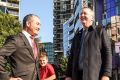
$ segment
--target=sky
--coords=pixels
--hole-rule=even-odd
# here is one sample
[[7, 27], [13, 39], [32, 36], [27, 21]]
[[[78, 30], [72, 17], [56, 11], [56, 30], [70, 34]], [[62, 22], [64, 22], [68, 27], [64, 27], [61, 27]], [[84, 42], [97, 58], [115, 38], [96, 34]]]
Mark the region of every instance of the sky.
[[19, 17], [20, 15], [19, 19], [21, 23], [25, 15], [26, 16], [27, 14], [31, 14], [30, 13], [38, 15], [40, 17], [41, 23], [42, 24], [40, 30], [38, 37], [40, 37], [42, 43], [43, 42], [53, 42], [53, 0], [20, 0], [20, 13]]

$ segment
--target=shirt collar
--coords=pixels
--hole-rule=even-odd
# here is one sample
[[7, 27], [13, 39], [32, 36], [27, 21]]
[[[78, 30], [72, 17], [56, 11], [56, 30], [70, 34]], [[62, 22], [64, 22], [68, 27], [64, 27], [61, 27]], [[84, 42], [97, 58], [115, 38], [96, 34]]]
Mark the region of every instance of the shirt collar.
[[24, 30], [21, 32], [28, 38], [29, 36], [29, 39], [31, 35], [26, 31]]

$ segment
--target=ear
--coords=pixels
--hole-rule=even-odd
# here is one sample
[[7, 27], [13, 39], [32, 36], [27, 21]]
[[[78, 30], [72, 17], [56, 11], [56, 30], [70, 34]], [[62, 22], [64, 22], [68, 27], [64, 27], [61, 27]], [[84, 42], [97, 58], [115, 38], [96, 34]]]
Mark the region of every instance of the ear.
[[94, 21], [94, 18], [93, 15], [91, 20]]
[[27, 21], [26, 24], [26, 26], [30, 27], [28, 26], [30, 26], [30, 22]]

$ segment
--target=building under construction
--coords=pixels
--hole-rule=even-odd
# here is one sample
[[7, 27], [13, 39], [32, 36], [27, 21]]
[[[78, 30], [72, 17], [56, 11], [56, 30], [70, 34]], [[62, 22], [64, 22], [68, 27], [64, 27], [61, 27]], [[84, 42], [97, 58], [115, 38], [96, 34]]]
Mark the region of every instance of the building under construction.
[[63, 23], [68, 20], [71, 16], [71, 15], [73, 12], [74, 0], [54, 0], [54, 4], [53, 15], [54, 16], [53, 21], [54, 28], [53, 29], [53, 35], [54, 33], [53, 41], [53, 45], [55, 57], [55, 64], [57, 60], [58, 61], [59, 58], [62, 54], [63, 56]]

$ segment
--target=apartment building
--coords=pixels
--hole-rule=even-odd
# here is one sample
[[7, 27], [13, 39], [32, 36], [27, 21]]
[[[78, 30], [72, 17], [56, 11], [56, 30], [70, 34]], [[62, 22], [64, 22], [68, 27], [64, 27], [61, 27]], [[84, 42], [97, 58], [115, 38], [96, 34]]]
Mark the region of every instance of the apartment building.
[[73, 12], [73, 6], [74, 0], [53, 0], [54, 4], [53, 15], [54, 16], [53, 21], [54, 28], [53, 29], [53, 35], [54, 33], [53, 42], [54, 53], [56, 56], [55, 61], [59, 61], [58, 60], [61, 55], [63, 55], [63, 23], [68, 20], [71, 16]]
[[20, 17], [19, 16], [19, 1], [21, 0], [0, 0], [0, 11], [5, 12], [3, 13], [9, 14], [17, 17], [16, 18]]

